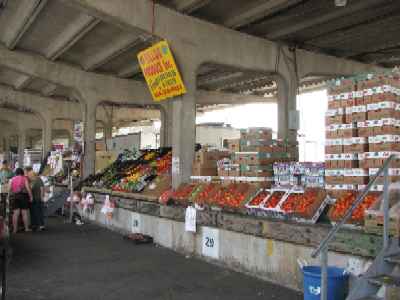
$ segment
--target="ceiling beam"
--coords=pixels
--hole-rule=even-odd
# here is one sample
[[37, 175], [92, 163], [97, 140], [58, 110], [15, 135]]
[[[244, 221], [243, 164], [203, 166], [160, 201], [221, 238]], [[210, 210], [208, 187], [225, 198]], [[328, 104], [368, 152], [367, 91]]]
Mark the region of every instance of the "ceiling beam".
[[45, 6], [48, 0], [21, 0], [14, 16], [7, 25], [7, 28], [5, 36], [5, 45], [10, 49], [14, 49], [23, 36], [27, 31], [35, 20], [41, 11]]
[[[300, 31], [320, 24], [325, 23], [344, 16], [356, 13], [359, 11], [371, 8], [371, 6], [382, 5], [382, 3], [378, 1], [374, 0], [360, 0], [356, 2], [350, 1], [346, 7], [340, 8], [334, 8], [328, 13], [315, 18], [306, 19], [302, 22], [288, 25], [289, 26], [284, 26], [279, 30], [267, 34], [267, 37], [271, 39], [279, 39], [286, 36], [296, 33]], [[383, 1], [389, 1], [385, 0]]]
[[24, 75], [24, 74], [20, 76], [15, 83], [14, 86], [15, 89], [20, 90], [24, 89], [33, 81], [33, 77], [26, 75]]
[[138, 62], [134, 62], [136, 63], [132, 63], [126, 66], [120, 70], [118, 72], [118, 77], [124, 78], [128, 78], [133, 76], [141, 72], [141, 70], [140, 66]]
[[216, 84], [229, 80], [230, 80], [241, 77], [245, 74], [242, 72], [229, 72], [229, 73], [217, 75], [201, 76], [198, 80], [198, 85], [201, 86], [205, 86], [209, 85]]
[[139, 36], [135, 35], [130, 35], [128, 36], [124, 36], [120, 38], [116, 41], [110, 44], [103, 48], [98, 52], [93, 54], [82, 64], [83, 68], [87, 71], [92, 71], [97, 69], [121, 54], [138, 45], [144, 42], [144, 39]]
[[50, 43], [45, 52], [45, 56], [49, 59], [54, 61], [55, 60], [67, 51], [81, 39], [85, 35], [95, 27], [100, 21], [100, 20], [85, 14], [80, 14], [80, 16], [70, 24], [52, 41]]
[[295, 5], [303, 1], [304, 0], [271, 0], [267, 1], [263, 0], [260, 0], [255, 3], [251, 3], [230, 12], [224, 19], [222, 23], [227, 27], [236, 28], [240, 27], [258, 20], [262, 18], [265, 18], [279, 11]]
[[189, 14], [205, 6], [211, 2], [211, 0], [173, 0], [172, 2], [172, 6], [177, 10], [184, 13]]

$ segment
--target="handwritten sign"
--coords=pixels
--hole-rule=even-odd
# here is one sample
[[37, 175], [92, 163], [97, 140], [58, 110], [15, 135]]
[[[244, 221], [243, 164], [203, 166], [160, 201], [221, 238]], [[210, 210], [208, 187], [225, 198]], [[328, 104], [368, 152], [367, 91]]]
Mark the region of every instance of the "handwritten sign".
[[153, 98], [157, 102], [173, 97], [181, 95], [186, 93], [186, 89], [183, 82], [168, 44], [166, 41], [162, 41], [149, 48], [140, 52], [138, 55], [138, 61]]

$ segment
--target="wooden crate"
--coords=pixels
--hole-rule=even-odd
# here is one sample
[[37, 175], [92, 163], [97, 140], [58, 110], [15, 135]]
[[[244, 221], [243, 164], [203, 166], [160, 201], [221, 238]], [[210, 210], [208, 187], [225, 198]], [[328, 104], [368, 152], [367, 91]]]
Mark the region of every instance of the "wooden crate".
[[[383, 225], [384, 221], [383, 212], [380, 208], [381, 204], [379, 200], [370, 210], [366, 210], [365, 215], [365, 220], [364, 229], [366, 233], [377, 234], [383, 234]], [[400, 202], [398, 202], [392, 206], [389, 212], [389, 234], [392, 236], [400, 236]]]

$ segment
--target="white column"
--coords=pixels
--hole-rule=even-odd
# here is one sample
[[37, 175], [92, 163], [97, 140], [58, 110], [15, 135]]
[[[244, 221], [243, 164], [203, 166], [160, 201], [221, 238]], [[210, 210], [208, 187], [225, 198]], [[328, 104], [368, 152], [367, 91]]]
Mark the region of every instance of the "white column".
[[87, 101], [85, 113], [84, 126], [84, 144], [83, 167], [83, 176], [84, 178], [95, 173], [95, 166], [96, 152], [95, 148], [96, 138], [96, 112], [97, 104], [91, 101]]
[[19, 167], [21, 167], [21, 169], [24, 165], [24, 151], [26, 147], [26, 131], [23, 129], [19, 131], [18, 140], [18, 157]]
[[43, 124], [42, 136], [43, 158], [47, 156], [48, 152], [51, 151], [52, 147], [52, 127], [53, 121], [51, 117], [47, 116], [45, 116]]
[[189, 181], [192, 171], [192, 166], [194, 158], [195, 137], [196, 133], [195, 127], [196, 107], [196, 101], [195, 97], [196, 93], [196, 83], [195, 72], [185, 71], [183, 77], [187, 92], [185, 95], [177, 97], [172, 100], [172, 139], [173, 155], [172, 178], [172, 183], [174, 188], [178, 187], [181, 183]]

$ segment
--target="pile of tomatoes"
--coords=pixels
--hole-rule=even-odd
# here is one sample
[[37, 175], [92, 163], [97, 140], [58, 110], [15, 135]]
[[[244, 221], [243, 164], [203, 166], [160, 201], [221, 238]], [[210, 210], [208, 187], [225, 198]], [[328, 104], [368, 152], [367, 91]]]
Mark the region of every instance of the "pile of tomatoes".
[[191, 196], [197, 187], [197, 185], [195, 184], [183, 184], [172, 194], [172, 198], [176, 200], [188, 200]]
[[212, 199], [213, 204], [215, 204], [221, 207], [225, 207], [238, 208], [242, 206], [244, 201], [245, 201], [249, 191], [250, 185], [246, 183], [234, 183], [225, 187], [221, 187], [215, 194]]
[[304, 193], [294, 193], [289, 195], [282, 206], [282, 210], [283, 210], [287, 213], [293, 213], [304, 216], [307, 214], [317, 201], [322, 201], [326, 194], [321, 195], [320, 190], [311, 188], [305, 190]]
[[274, 208], [278, 205], [282, 198], [285, 194], [287, 192], [281, 191], [275, 191], [264, 205], [264, 207], [269, 209]]
[[[357, 196], [356, 192], [348, 191], [343, 194], [336, 202], [332, 208], [330, 212], [330, 217], [333, 221], [337, 221], [343, 217], [350, 207], [355, 201]], [[351, 222], [362, 222], [364, 219], [364, 214], [365, 210], [369, 209], [378, 199], [379, 195], [376, 193], [370, 193], [365, 197], [363, 201], [353, 212], [351, 218]]]
[[271, 194], [267, 191], [262, 191], [256, 195], [248, 204], [250, 206], [259, 206], [265, 199], [265, 198], [269, 196]]
[[213, 183], [207, 183], [209, 184], [204, 184], [200, 186], [196, 195], [194, 198], [194, 202], [198, 203], [199, 204], [205, 204], [209, 203], [212, 196], [218, 191], [221, 186], [219, 184]]

